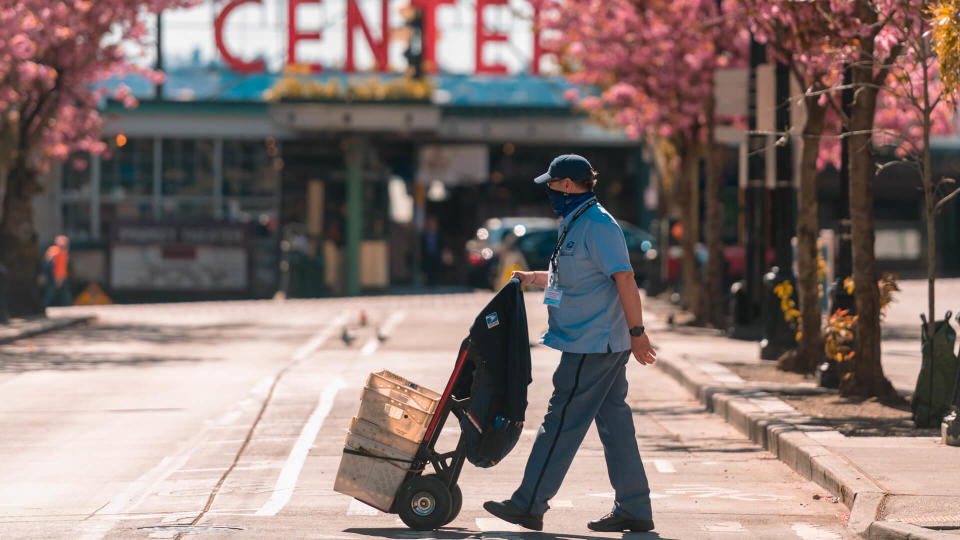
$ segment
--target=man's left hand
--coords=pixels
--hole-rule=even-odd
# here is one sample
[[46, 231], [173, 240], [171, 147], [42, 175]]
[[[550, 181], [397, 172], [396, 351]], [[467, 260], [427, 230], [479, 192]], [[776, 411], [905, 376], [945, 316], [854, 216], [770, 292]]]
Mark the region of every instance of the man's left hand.
[[634, 356], [639, 363], [643, 365], [649, 365], [655, 363], [657, 354], [650, 343], [648, 335], [644, 334], [637, 337], [631, 337], [631, 349]]

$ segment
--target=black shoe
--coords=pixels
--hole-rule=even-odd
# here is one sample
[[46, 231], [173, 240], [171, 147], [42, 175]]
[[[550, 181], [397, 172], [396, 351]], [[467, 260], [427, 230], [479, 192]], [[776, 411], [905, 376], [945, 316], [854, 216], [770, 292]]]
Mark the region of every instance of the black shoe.
[[543, 516], [530, 514], [522, 510], [509, 500], [501, 502], [488, 501], [483, 504], [483, 508], [496, 517], [510, 523], [516, 524], [531, 530], [542, 531], [543, 527]]
[[640, 532], [646, 532], [654, 529], [654, 522], [651, 520], [633, 520], [624, 518], [613, 513], [610, 513], [602, 518], [588, 523], [588, 528], [594, 531], [603, 532], [621, 532], [625, 531]]

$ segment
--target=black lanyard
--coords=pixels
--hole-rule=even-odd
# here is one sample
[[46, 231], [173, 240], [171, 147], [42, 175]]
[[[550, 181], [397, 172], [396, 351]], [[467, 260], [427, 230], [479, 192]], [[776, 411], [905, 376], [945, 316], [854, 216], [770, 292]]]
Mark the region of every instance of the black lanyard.
[[597, 199], [593, 198], [584, 204], [574, 215], [564, 228], [553, 251], [550, 259], [550, 263], [554, 273], [559, 278], [559, 269], [557, 261], [561, 248], [569, 230], [570, 230], [577, 219], [591, 207], [598, 203]]

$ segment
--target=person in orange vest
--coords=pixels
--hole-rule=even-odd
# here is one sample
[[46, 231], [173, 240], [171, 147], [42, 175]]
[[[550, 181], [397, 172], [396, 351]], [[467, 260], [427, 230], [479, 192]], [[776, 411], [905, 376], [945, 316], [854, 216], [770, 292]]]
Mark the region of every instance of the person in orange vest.
[[71, 294], [67, 282], [69, 255], [69, 239], [62, 234], [55, 237], [54, 244], [47, 249], [44, 258], [44, 270], [46, 286], [45, 301], [45, 306], [66, 306], [72, 303]]

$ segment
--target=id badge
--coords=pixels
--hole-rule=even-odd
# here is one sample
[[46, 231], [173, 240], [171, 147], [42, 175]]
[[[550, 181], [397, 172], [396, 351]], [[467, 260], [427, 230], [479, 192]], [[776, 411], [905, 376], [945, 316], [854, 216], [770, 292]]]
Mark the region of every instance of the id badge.
[[563, 289], [551, 286], [548, 286], [545, 290], [543, 303], [549, 306], [554, 307], [559, 307], [563, 293]]
[[544, 292], [544, 298], [543, 303], [548, 306], [553, 307], [559, 307], [560, 305], [563, 294], [563, 289], [558, 286], [557, 281], [558, 281], [555, 274], [551, 272], [549, 275], [548, 284]]

